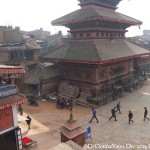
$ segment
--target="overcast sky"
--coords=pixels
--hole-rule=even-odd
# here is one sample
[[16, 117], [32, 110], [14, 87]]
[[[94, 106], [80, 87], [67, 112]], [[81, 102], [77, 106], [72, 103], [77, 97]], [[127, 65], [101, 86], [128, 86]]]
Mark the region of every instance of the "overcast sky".
[[[1, 7], [0, 10], [0, 25], [12, 25], [13, 27], [18, 26], [20, 26], [21, 30], [32, 31], [30, 30], [40, 29], [41, 27], [45, 30], [50, 31], [52, 34], [62, 29], [64, 31], [62, 28], [58, 27], [52, 27], [51, 25], [51, 21], [67, 14], [71, 12], [80, 8], [78, 5], [78, 0], [0, 0]], [[129, 29], [129, 33], [125, 35], [129, 36], [133, 36], [142, 34], [144, 28], [145, 29], [150, 29], [150, 0], [122, 0], [118, 6], [119, 7], [117, 11], [126, 15], [130, 16], [143, 22], [143, 24], [139, 30], [139, 27], [135, 26]]]

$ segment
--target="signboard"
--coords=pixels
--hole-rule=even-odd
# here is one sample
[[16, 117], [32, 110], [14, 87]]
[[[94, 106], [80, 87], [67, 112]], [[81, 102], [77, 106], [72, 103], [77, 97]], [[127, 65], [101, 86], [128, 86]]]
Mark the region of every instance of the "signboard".
[[16, 94], [18, 91], [17, 87], [14, 85], [6, 85], [4, 86], [0, 86], [0, 99], [8, 96]]
[[89, 139], [91, 136], [91, 126], [88, 126], [86, 129], [85, 136], [85, 140]]

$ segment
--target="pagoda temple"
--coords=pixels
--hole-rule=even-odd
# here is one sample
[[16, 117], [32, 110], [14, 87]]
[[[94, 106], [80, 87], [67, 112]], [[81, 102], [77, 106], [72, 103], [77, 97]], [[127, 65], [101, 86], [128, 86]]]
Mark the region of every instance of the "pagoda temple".
[[[131, 90], [141, 83], [146, 80], [146, 69], [150, 62], [149, 51], [132, 43], [128, 42], [125, 38], [126, 29], [132, 25], [136, 26], [140, 26], [142, 22], [138, 20], [122, 14], [117, 12], [116, 13], [117, 6], [121, 0], [79, 0], [79, 4], [82, 8], [53, 21], [52, 20], [52, 25], [59, 26], [64, 26], [70, 29], [69, 31], [71, 35], [71, 40], [67, 43], [58, 47], [52, 51], [43, 55], [44, 60], [50, 62], [56, 63], [60, 70], [63, 77], [63, 81], [67, 81], [70, 85], [74, 85], [79, 87], [80, 91], [80, 96], [86, 91], [88, 96], [92, 95], [93, 98], [103, 94], [110, 95], [107, 93], [115, 93], [114, 90], [116, 91], [116, 99], [120, 90]], [[123, 87], [122, 89], [119, 87]]]

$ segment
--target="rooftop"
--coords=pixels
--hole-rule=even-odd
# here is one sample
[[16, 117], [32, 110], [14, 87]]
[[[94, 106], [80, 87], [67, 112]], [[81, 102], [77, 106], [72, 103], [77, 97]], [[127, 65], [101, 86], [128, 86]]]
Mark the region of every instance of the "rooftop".
[[130, 57], [145, 54], [149, 54], [150, 52], [147, 50], [129, 42], [123, 39], [110, 40], [104, 39], [94, 39], [92, 40], [87, 40], [71, 41], [50, 52], [43, 55], [43, 58], [50, 61], [59, 61], [70, 62], [74, 62], [87, 63], [85, 62], [92, 63], [96, 63], [104, 61], [110, 61], [115, 59], [122, 58]]
[[73, 12], [57, 19], [53, 21], [52, 20], [52, 25], [65, 25], [70, 24], [75, 22], [79, 22], [87, 20], [106, 20], [116, 22], [121, 22], [131, 25], [141, 25], [142, 23], [142, 22], [138, 20], [122, 14], [105, 8], [93, 7], [89, 7], [91, 8], [87, 7], [89, 8], [80, 9]]
[[57, 68], [56, 70], [52, 65], [47, 66], [41, 65], [43, 66], [38, 66], [36, 67], [32, 70], [25, 74], [25, 78], [24, 83], [29, 84], [31, 84], [35, 85], [40, 83], [42, 81], [40, 80], [45, 80], [56, 77], [60, 76], [60, 74]]

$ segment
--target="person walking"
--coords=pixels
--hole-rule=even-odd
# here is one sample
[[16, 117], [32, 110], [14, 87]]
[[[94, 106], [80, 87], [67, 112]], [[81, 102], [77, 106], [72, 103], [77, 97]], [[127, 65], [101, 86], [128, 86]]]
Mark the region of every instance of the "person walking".
[[32, 120], [30, 116], [28, 114], [27, 116], [27, 120], [26, 121], [28, 126], [28, 130], [30, 130], [31, 120]]
[[112, 116], [108, 119], [111, 120], [114, 116], [115, 121], [117, 121], [116, 116], [116, 107], [112, 108], [114, 109], [111, 109]]
[[148, 120], [150, 119], [148, 118], [147, 117], [148, 111], [146, 107], [144, 107], [145, 111], [144, 112], [144, 122], [146, 118]]
[[119, 114], [121, 114], [120, 107], [121, 109], [120, 102], [118, 102], [116, 106], [117, 110], [115, 111], [119, 111]]
[[133, 123], [135, 121], [132, 120], [133, 116], [133, 113], [129, 110], [128, 116], [129, 120], [129, 125], [131, 121]]
[[95, 123], [99, 123], [99, 122], [96, 116], [96, 109], [94, 108], [92, 108], [92, 113], [93, 115], [90, 121], [89, 120], [90, 124], [94, 118], [98, 121]]
[[23, 108], [21, 104], [19, 104], [18, 109], [19, 112], [22, 117], [23, 114]]

